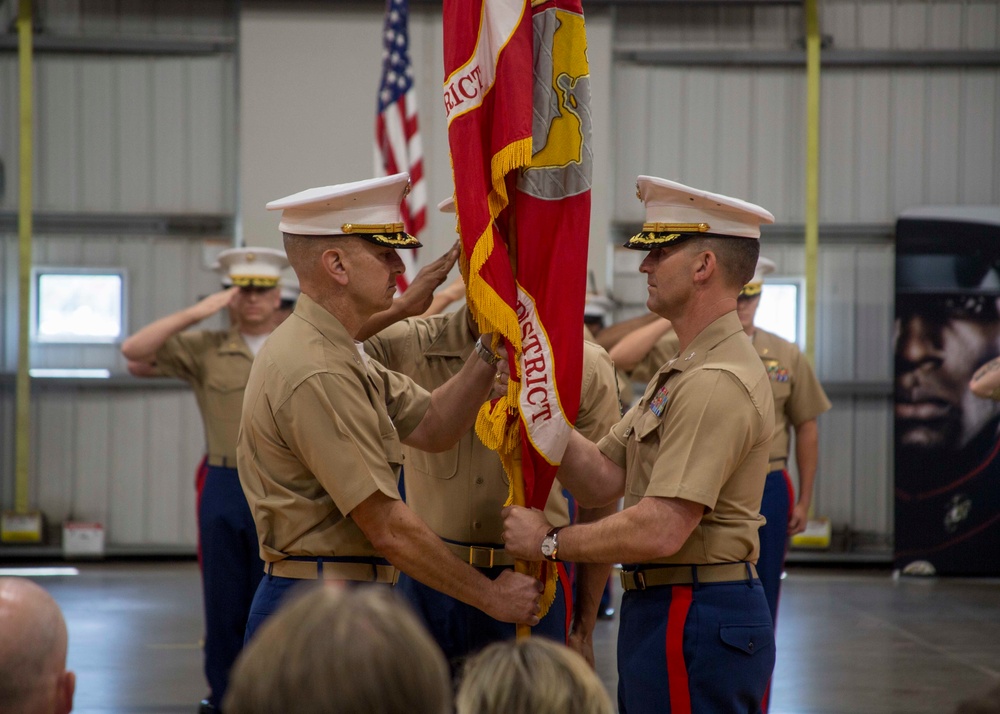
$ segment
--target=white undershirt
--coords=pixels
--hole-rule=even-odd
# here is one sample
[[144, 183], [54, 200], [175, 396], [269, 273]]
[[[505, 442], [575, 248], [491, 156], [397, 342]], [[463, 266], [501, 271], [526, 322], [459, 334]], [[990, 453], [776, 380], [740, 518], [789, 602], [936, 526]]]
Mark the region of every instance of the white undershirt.
[[360, 355], [362, 360], [362, 364], [367, 368], [368, 360], [370, 359], [366, 354], [363, 343], [358, 341], [353, 341]]
[[266, 340], [269, 334], [255, 335], [250, 335], [243, 333], [240, 333], [253, 355], [256, 357]]

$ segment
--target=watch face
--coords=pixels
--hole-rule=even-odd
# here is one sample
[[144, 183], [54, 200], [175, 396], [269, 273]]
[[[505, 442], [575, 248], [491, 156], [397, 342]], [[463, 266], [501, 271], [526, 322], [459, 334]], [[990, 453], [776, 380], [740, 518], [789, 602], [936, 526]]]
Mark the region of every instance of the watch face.
[[541, 546], [541, 552], [546, 557], [552, 557], [556, 549], [555, 537], [551, 536], [546, 536], [543, 540]]

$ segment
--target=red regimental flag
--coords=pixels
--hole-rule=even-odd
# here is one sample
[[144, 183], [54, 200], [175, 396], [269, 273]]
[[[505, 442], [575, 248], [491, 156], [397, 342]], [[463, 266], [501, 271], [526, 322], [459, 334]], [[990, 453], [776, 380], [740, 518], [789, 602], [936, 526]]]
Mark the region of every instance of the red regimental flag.
[[582, 363], [582, 328], [588, 246], [592, 165], [589, 73], [583, 15], [580, 0], [444, 0], [445, 104], [469, 306], [482, 329], [505, 337], [512, 365], [518, 365], [507, 396], [480, 413], [476, 431], [487, 445], [498, 450], [512, 481], [511, 501], [543, 509], [578, 411]]

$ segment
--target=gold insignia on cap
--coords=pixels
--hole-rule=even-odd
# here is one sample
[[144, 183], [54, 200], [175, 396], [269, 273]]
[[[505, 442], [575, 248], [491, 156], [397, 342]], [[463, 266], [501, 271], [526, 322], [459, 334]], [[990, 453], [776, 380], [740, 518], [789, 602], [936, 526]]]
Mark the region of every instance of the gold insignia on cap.
[[403, 195], [404, 198], [409, 194], [412, 188], [412, 184], [410, 180], [407, 180], [407, 182]]
[[370, 224], [360, 224], [346, 223], [341, 225], [341, 230], [346, 234], [370, 234], [393, 233], [401, 233], [404, 229], [404, 223]]
[[395, 247], [405, 247], [409, 248], [422, 247], [418, 239], [404, 232], [399, 232], [392, 234], [371, 234], [365, 237], [371, 238], [373, 242], [384, 245]]
[[746, 284], [740, 292], [739, 297], [754, 297], [761, 294], [763, 286], [763, 282], [752, 282]]
[[640, 191], [639, 183], [637, 180], [636, 185], [636, 197], [641, 201], [642, 201], [642, 197]]
[[257, 256], [256, 254], [252, 252], [248, 252], [246, 255], [246, 259], [248, 262], [252, 262], [256, 260]]
[[254, 276], [242, 275], [240, 276], [235, 276], [231, 278], [233, 285], [239, 287], [247, 287], [270, 288], [276, 287], [280, 278], [273, 276]]
[[668, 234], [649, 232], [644, 232], [632, 236], [625, 244], [625, 248], [639, 248], [650, 249], [668, 245], [686, 236], [678, 233]]
[[693, 233], [703, 233], [710, 231], [710, 225], [706, 223], [662, 223], [648, 222], [643, 225], [642, 230], [646, 232]]

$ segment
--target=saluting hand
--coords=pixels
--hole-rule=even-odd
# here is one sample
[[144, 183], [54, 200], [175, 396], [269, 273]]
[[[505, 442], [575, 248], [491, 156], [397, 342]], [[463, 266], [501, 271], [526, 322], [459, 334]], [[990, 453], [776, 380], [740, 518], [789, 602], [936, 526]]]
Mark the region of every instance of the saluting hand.
[[459, 256], [460, 250], [458, 241], [442, 256], [421, 268], [400, 299], [405, 300], [408, 306], [406, 312], [410, 315], [419, 315], [423, 313], [430, 307], [435, 290], [444, 282]]
[[541, 544], [546, 534], [551, 527], [542, 511], [518, 506], [509, 506], [502, 509], [501, 513], [504, 519], [504, 529], [502, 535], [506, 551], [519, 559], [529, 561], [541, 561], [543, 557], [541, 551]]
[[535, 578], [512, 570], [504, 570], [492, 583], [495, 589], [495, 593], [492, 606], [487, 614], [500, 621], [534, 626], [538, 624], [540, 608], [539, 601], [543, 588], [542, 583]]
[[231, 287], [210, 295], [204, 298], [192, 307], [198, 317], [199, 321], [207, 318], [213, 315], [222, 309], [230, 305], [234, 298], [239, 292], [240, 288], [236, 286]]

